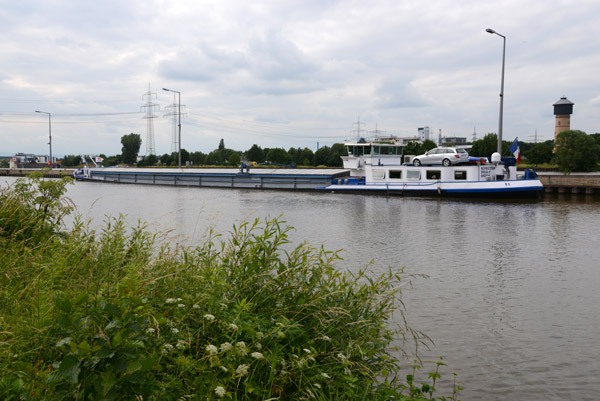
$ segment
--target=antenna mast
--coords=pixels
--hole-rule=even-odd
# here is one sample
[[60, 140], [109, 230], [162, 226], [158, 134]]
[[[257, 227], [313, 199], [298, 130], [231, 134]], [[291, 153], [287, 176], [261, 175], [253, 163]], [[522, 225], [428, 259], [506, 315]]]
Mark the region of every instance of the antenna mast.
[[147, 98], [147, 102], [145, 105], [141, 106], [141, 110], [147, 114], [143, 118], [147, 120], [146, 135], [146, 155], [156, 154], [154, 138], [153, 119], [157, 117], [157, 116], [153, 114], [153, 111], [157, 111], [161, 108], [158, 104], [152, 103], [152, 96], [157, 97], [156, 93], [151, 92], [150, 85], [148, 83], [148, 92], [143, 95], [141, 99]]

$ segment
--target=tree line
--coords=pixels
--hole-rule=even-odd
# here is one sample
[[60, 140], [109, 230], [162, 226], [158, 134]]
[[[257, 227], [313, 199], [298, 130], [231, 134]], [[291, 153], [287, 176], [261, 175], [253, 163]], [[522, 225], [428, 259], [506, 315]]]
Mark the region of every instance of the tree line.
[[[245, 151], [239, 151], [227, 148], [222, 138], [217, 148], [207, 154], [200, 151], [190, 152], [182, 147], [181, 152], [181, 165], [206, 166], [239, 166], [242, 161], [250, 163], [290, 166], [317, 167], [315, 166], [342, 167], [341, 156], [347, 153], [344, 144], [339, 143], [331, 146], [322, 146], [315, 152], [308, 148], [292, 147], [287, 150], [283, 148], [264, 148], [254, 143], [251, 148]], [[132, 133], [121, 137], [122, 153], [114, 156], [98, 155], [104, 159], [102, 164], [106, 166], [113, 166], [121, 164], [144, 166], [178, 166], [178, 152], [166, 153], [162, 155], [147, 155], [142, 160], [137, 161], [138, 154], [142, 142], [139, 134]], [[78, 166], [83, 162], [81, 156], [77, 155], [67, 155], [61, 160], [64, 167]]]
[[[227, 148], [222, 138], [216, 149], [207, 154], [200, 151], [190, 152], [181, 148], [181, 165], [204, 166], [239, 166], [241, 162], [287, 166], [314, 167], [318, 166], [335, 167], [342, 167], [341, 156], [347, 154], [345, 145], [341, 143], [321, 147], [315, 152], [308, 148], [264, 148], [256, 144], [246, 151], [239, 151]], [[519, 142], [520, 150], [527, 163], [535, 165], [548, 164], [557, 165], [563, 172], [596, 170], [600, 155], [600, 133], [589, 135], [582, 131], [570, 130], [559, 134], [557, 141], [549, 140], [539, 143]], [[178, 166], [178, 152], [166, 153], [162, 155], [148, 155], [138, 162], [137, 158], [142, 141], [139, 134], [132, 133], [121, 138], [122, 153], [114, 156], [99, 155], [103, 160], [103, 165], [110, 166], [121, 164], [144, 166]], [[497, 134], [489, 133], [479, 140], [473, 142], [469, 154], [474, 156], [489, 157], [497, 150]], [[404, 155], [419, 155], [437, 146], [433, 140], [427, 140], [422, 143], [412, 142], [405, 146]], [[67, 155], [61, 160], [64, 167], [79, 166], [83, 161], [79, 155]], [[509, 150], [512, 142], [503, 141], [503, 156], [511, 155]]]

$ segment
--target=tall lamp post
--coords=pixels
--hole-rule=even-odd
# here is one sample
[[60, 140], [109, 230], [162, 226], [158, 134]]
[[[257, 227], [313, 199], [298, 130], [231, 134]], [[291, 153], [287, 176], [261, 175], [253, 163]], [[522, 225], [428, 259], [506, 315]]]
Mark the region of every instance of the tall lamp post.
[[50, 169], [52, 169], [53, 162], [52, 151], [52, 145], [51, 126], [51, 113], [42, 111], [37, 111], [37, 110], [34, 112], [39, 113], [46, 114], [48, 115], [49, 127], [49, 155], [50, 159], [49, 164]]
[[178, 94], [178, 152], [179, 150], [178, 157], [178, 165], [181, 170], [181, 109], [180, 92], [178, 91], [172, 90], [165, 88], [161, 88], [165, 91], [176, 93]]
[[488, 27], [485, 31], [491, 34], [495, 34], [503, 38], [503, 43], [502, 66], [501, 82], [500, 101], [499, 122], [498, 135], [498, 139], [497, 152], [502, 155], [502, 139], [503, 117], [503, 107], [504, 85], [505, 59], [506, 37], [503, 35]]

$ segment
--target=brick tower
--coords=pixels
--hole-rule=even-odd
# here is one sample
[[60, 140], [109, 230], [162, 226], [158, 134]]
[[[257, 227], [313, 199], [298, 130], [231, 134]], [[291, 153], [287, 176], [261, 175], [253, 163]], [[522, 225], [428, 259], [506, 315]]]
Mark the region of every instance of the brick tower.
[[573, 103], [563, 96], [560, 100], [553, 104], [554, 108], [555, 122], [555, 144], [559, 133], [565, 131], [570, 130], [570, 117], [573, 112]]

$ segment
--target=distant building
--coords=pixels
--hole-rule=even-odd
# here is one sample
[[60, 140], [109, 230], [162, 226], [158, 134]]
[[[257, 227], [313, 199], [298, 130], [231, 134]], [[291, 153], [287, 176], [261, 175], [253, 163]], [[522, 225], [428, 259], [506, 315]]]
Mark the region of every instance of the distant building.
[[440, 146], [449, 147], [458, 146], [462, 146], [467, 145], [467, 138], [465, 137], [442, 137], [441, 140]]
[[418, 128], [418, 134], [420, 142], [423, 142], [430, 139], [430, 128], [427, 126], [425, 127]]
[[407, 137], [399, 138], [399, 141], [402, 145], [406, 145], [412, 142], [416, 142], [420, 143], [422, 142], [419, 136], [415, 137]]
[[[48, 167], [50, 164], [50, 160], [49, 156], [45, 155], [39, 155], [20, 153], [18, 153], [10, 158], [9, 167], [12, 168], [37, 168]], [[56, 165], [57, 161], [55, 157], [53, 157], [53, 164]]]

